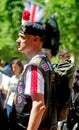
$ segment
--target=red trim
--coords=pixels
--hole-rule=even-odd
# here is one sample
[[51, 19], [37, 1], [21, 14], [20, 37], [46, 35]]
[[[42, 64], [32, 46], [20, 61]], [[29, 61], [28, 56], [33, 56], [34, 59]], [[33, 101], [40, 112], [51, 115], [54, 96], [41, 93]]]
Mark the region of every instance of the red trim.
[[37, 80], [38, 79], [37, 72], [37, 67], [33, 66], [31, 68], [31, 88], [30, 92], [33, 93], [37, 93], [37, 83], [38, 85]]

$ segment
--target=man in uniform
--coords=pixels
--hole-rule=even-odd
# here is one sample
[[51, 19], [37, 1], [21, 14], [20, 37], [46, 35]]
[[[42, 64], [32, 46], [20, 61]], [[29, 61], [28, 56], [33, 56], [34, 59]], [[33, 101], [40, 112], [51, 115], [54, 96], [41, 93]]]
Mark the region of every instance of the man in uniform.
[[[45, 54], [43, 54], [42, 50], [42, 46], [45, 38], [45, 34], [46, 32], [45, 28], [41, 25], [37, 23], [31, 23], [30, 20], [30, 15], [29, 11], [24, 11], [22, 15], [22, 23], [20, 27], [20, 31], [19, 36], [16, 42], [17, 42], [18, 46], [18, 51], [25, 54], [28, 59], [28, 62], [26, 66], [19, 82], [17, 86], [17, 92], [15, 96], [13, 109], [11, 119], [11, 129], [14, 130], [57, 130], [57, 117], [56, 106], [55, 101], [54, 94], [52, 94], [52, 98], [49, 94], [50, 80], [51, 63]], [[50, 97], [51, 98], [53, 99], [51, 103], [50, 101]], [[49, 106], [52, 108], [51, 110], [49, 107]], [[49, 99], [48, 101], [48, 97], [49, 95]]]

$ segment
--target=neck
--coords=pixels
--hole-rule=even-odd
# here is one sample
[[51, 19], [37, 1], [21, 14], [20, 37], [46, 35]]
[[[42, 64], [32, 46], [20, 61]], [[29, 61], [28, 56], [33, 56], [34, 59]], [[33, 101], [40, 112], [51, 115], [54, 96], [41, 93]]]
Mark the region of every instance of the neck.
[[16, 75], [16, 78], [19, 78], [20, 74], [20, 73]]
[[27, 54], [27, 56], [28, 60], [32, 59], [35, 55], [43, 53], [42, 52], [42, 50], [37, 50], [39, 51], [33, 51], [35, 52], [31, 51], [33, 52]]

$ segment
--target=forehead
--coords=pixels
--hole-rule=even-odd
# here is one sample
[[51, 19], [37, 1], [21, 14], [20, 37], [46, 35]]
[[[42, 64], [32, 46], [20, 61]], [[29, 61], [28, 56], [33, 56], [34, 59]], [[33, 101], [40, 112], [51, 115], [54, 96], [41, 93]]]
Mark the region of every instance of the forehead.
[[23, 34], [24, 33], [19, 33], [19, 37], [33, 37], [33, 35]]
[[26, 33], [26, 35], [21, 33], [19, 33], [19, 37], [26, 37], [27, 35]]
[[13, 63], [12, 66], [12, 68], [17, 67], [19, 67], [17, 63]]

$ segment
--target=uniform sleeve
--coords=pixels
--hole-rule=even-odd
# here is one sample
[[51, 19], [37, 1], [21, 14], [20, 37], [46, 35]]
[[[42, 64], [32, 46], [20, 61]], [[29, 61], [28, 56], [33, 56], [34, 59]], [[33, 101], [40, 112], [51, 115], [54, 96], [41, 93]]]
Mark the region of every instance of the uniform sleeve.
[[36, 93], [44, 94], [44, 78], [42, 72], [35, 66], [30, 66], [27, 71], [26, 71], [24, 80], [25, 84], [25, 94], [29, 94]]

